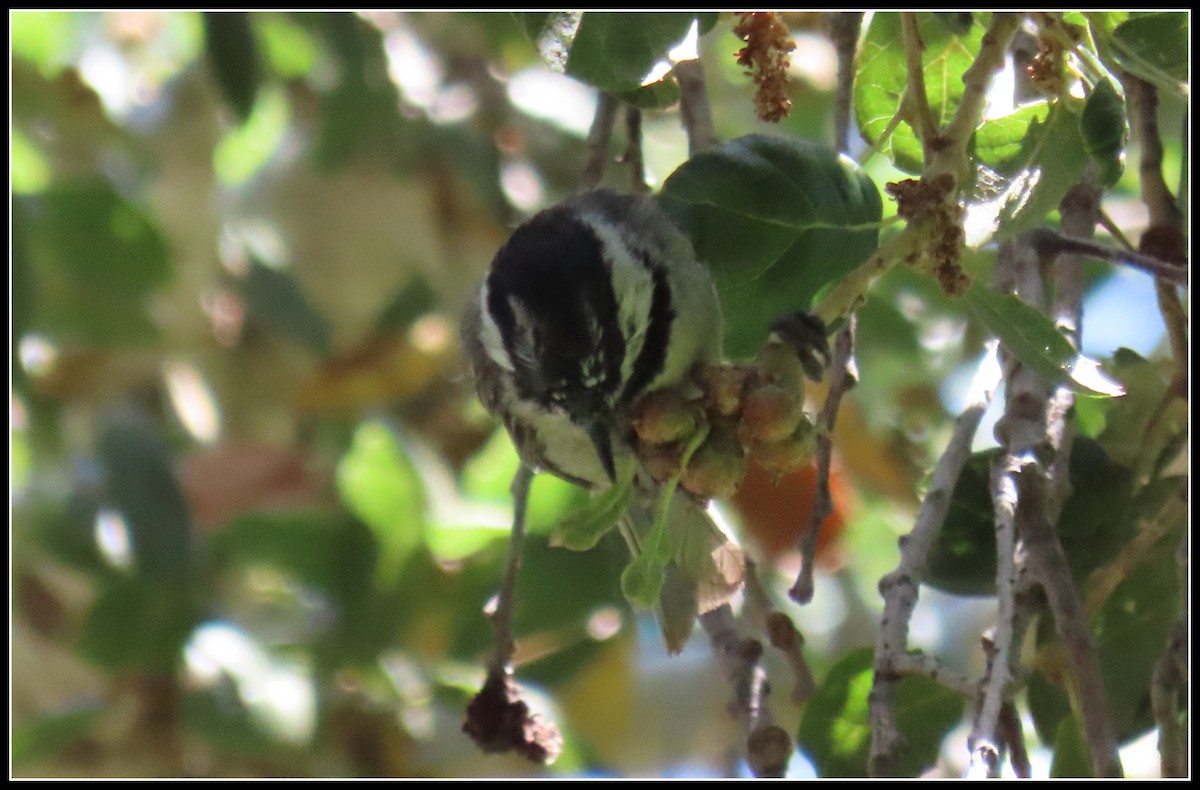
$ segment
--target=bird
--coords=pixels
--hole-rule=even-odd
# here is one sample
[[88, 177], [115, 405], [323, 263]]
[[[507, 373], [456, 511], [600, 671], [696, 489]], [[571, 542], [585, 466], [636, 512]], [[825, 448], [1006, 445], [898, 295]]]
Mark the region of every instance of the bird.
[[721, 361], [723, 328], [718, 297], [709, 269], [697, 259], [691, 243], [651, 196], [597, 188], [576, 193], [522, 222], [500, 248], [463, 314], [462, 338], [481, 404], [505, 426], [524, 465], [598, 492], [624, 479], [633, 480], [633, 495], [620, 521], [621, 532], [636, 557], [656, 518], [665, 508], [670, 556], [656, 609], [669, 647], [675, 653], [690, 632], [695, 616], [728, 602], [743, 583], [744, 559], [738, 543], [716, 522], [706, 502], [677, 490], [664, 505], [662, 485], [642, 469], [629, 428], [629, 411], [643, 395], [665, 388], [697, 389], [692, 376], [699, 367]]

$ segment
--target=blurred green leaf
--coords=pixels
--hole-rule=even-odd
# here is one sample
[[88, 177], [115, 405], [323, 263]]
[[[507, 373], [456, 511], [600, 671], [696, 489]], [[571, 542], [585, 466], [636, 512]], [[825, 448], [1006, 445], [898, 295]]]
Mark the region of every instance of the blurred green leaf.
[[165, 239], [154, 221], [142, 210], [116, 193], [108, 183], [100, 181], [86, 181], [54, 186], [42, 193], [37, 206], [41, 209], [32, 216], [31, 230], [37, 240], [49, 250], [52, 260], [84, 284], [103, 287], [133, 296], [140, 295], [168, 281], [171, 276], [171, 259]]
[[14, 9], [9, 12], [10, 40], [12, 55], [35, 63], [43, 75], [49, 77], [69, 63], [78, 45], [80, 14], [71, 12]]
[[1096, 362], [1078, 353], [1044, 314], [1012, 294], [1002, 293], [976, 281], [962, 296], [970, 312], [996, 335], [1007, 350], [1049, 382], [1055, 384], [1065, 384], [1078, 393], [1093, 396], [1117, 397], [1125, 393], [1119, 384], [1102, 373]]
[[[1043, 670], [1035, 668], [1031, 673], [1026, 688], [1026, 696], [1032, 720], [1039, 740], [1045, 744], [1053, 744], [1064, 721], [1073, 717], [1070, 700], [1062, 687], [1048, 678]], [[1043, 643], [1052, 631], [1054, 626], [1039, 621], [1038, 643]]]
[[[632, 494], [633, 476], [627, 476], [611, 487], [593, 496], [584, 507], [567, 514], [549, 537], [551, 547], [561, 546], [576, 551], [585, 551], [593, 548], [608, 531], [615, 527], [619, 519], [624, 512]], [[631, 464], [628, 469], [634, 470]]]
[[1053, 744], [1053, 756], [1049, 776], [1053, 778], [1094, 778], [1091, 764], [1091, 755], [1079, 725], [1074, 716], [1067, 716], [1060, 722]]
[[312, 152], [317, 168], [335, 169], [345, 165], [362, 150], [381, 152], [388, 160], [398, 163], [408, 154], [411, 135], [400, 113], [401, 103], [398, 92], [389, 75], [382, 32], [353, 13], [330, 12], [318, 14], [302, 14], [298, 18], [317, 34], [334, 57], [340, 79], [332, 89], [323, 92], [317, 133]]
[[421, 544], [426, 526], [426, 494], [420, 476], [395, 431], [382, 422], [372, 421], [361, 424], [356, 431], [350, 448], [338, 464], [336, 475], [337, 490], [343, 501], [352, 513], [370, 527], [380, 547], [381, 556], [375, 580], [382, 590], [394, 585], [402, 567], [413, 550]]
[[375, 320], [373, 328], [377, 331], [406, 331], [416, 320], [437, 307], [438, 297], [426, 278], [418, 273], [411, 278], [381, 311]]
[[[584, 629], [591, 614], [601, 607], [616, 607], [624, 609], [626, 604], [619, 585], [621, 571], [628, 558], [628, 550], [615, 532], [609, 532], [591, 552], [575, 552], [550, 547], [545, 537], [540, 535], [528, 536], [523, 554], [522, 569], [517, 583], [515, 627], [517, 634], [569, 628]], [[493, 593], [499, 580], [498, 569], [486, 587]]]
[[227, 186], [235, 187], [246, 182], [268, 162], [284, 138], [291, 120], [287, 98], [281, 90], [265, 90], [242, 125], [222, 136], [213, 153], [213, 166], [218, 179]]
[[1124, 68], [1138, 76], [1160, 87], [1186, 96], [1189, 77], [1188, 14], [1180, 11], [1148, 14], [1131, 18], [1119, 24], [1113, 32], [1112, 38], [1117, 50], [1117, 59]]
[[106, 503], [121, 514], [132, 546], [135, 569], [140, 577], [180, 585], [189, 580], [192, 555], [192, 520], [187, 500], [173, 469], [173, 461], [167, 448], [147, 419], [135, 413], [115, 415], [103, 428], [97, 441], [97, 457], [104, 470]]
[[[873, 679], [873, 650], [864, 648], [847, 653], [830, 671], [804, 709], [797, 735], [797, 744], [812, 761], [820, 778], [850, 777], [867, 777], [871, 732], [868, 716], [868, 701]], [[896, 703], [896, 724], [906, 746], [901, 752], [895, 768], [895, 776], [916, 777], [936, 762], [942, 738], [962, 720], [965, 703], [960, 695], [923, 676], [911, 676], [900, 679]]]
[[260, 13], [257, 18], [259, 35], [261, 40], [264, 59], [273, 72], [284, 78], [300, 78], [309, 75], [316, 66], [320, 56], [319, 44], [314, 36], [284, 13]]
[[[854, 92], [854, 109], [859, 129], [868, 143], [876, 144], [893, 117], [899, 112], [907, 86], [907, 67], [900, 15], [895, 12], [878, 12], [872, 16], [861, 45]], [[924, 45], [922, 59], [927, 95], [934, 123], [940, 128], [953, 116], [963, 92], [962, 75], [973, 61], [985, 29], [983, 24], [946, 25], [934, 13], [917, 14], [919, 32]], [[919, 175], [923, 166], [922, 145], [908, 123], [900, 123], [881, 150], [900, 170]]]
[[622, 572], [620, 582], [623, 595], [634, 606], [648, 610], [653, 609], [657, 603], [666, 578], [666, 562], [660, 557], [647, 552], [634, 557]]
[[605, 91], [616, 93], [636, 91], [655, 63], [666, 58], [668, 51], [683, 40], [695, 18], [695, 13], [583, 12], [575, 26], [576, 12], [553, 12], [549, 13], [518, 14], [518, 20], [547, 62], [573, 76]]
[[97, 705], [68, 711], [43, 714], [23, 724], [13, 727], [11, 735], [11, 759], [14, 766], [32, 761], [51, 757], [93, 733], [104, 712], [104, 707]]
[[783, 314], [810, 307], [822, 292], [864, 261], [876, 247], [882, 204], [875, 184], [850, 161], [825, 147], [804, 141], [747, 135], [690, 158], [666, 180], [658, 200], [690, 237], [699, 259], [707, 264], [714, 276], [726, 325], [726, 355], [735, 359], [753, 356], [765, 339], [770, 321]]
[[290, 272], [270, 267], [251, 256], [247, 274], [241, 284], [241, 289], [246, 302], [248, 315], [270, 329], [299, 342], [304, 346], [320, 356], [329, 355], [332, 345], [332, 330], [325, 318], [318, 312], [301, 288], [297, 280]]
[[180, 659], [182, 648], [201, 617], [201, 609], [191, 598], [189, 589], [175, 581], [136, 577], [129, 577], [112, 582], [104, 588], [86, 615], [78, 650], [88, 659], [107, 670], [138, 670], [146, 672], [173, 674]]
[[10, 145], [11, 190], [15, 194], [32, 194], [40, 192], [49, 185], [51, 178], [51, 171], [48, 159], [20, 129], [12, 127]]
[[251, 117], [262, 76], [260, 58], [251, 15], [243, 12], [203, 12], [207, 56], [215, 78], [227, 102], [237, 118], [243, 123]]
[[[519, 462], [518, 456], [510, 438], [503, 428], [498, 428], [481, 449], [464, 464], [460, 479], [464, 498], [469, 502], [501, 504], [507, 508], [511, 518], [511, 487]], [[584, 507], [589, 500], [589, 493], [584, 489], [548, 474], [537, 474], [532, 482], [526, 516], [527, 530], [530, 534], [549, 534], [569, 512]]]
[[316, 512], [263, 512], [239, 514], [210, 536], [206, 553], [215, 567], [222, 570], [265, 563], [291, 575], [299, 581], [327, 592], [335, 589], [343, 526], [328, 514]]
[[1124, 152], [1127, 136], [1125, 102], [1108, 79], [1101, 79], [1087, 98], [1080, 119], [1080, 129], [1087, 152], [1099, 169], [1099, 183], [1105, 187], [1111, 187], [1120, 177], [1124, 168]]

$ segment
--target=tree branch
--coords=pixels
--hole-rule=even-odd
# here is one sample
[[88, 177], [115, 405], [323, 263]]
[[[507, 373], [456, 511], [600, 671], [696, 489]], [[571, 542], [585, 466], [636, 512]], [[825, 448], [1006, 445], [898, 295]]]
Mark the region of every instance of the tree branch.
[[958, 478], [970, 455], [973, 438], [1000, 381], [1001, 374], [994, 341], [977, 369], [966, 405], [955, 421], [951, 436], [932, 474], [930, 485], [919, 510], [912, 530], [900, 540], [900, 565], [880, 581], [879, 588], [885, 603], [875, 650], [873, 687], [869, 698], [872, 739], [869, 772], [872, 776], [888, 776], [903, 744], [894, 719], [895, 698], [901, 666], [908, 659], [907, 644], [909, 622], [918, 600], [919, 587], [924, 578], [928, 553], [946, 517]]
[[836, 12], [831, 14], [830, 37], [835, 49], [838, 64], [834, 116], [834, 149], [842, 153], [848, 152], [853, 99], [854, 71], [854, 60], [863, 16], [863, 12]]
[[903, 112], [922, 144], [925, 162], [930, 161], [938, 128], [929, 105], [924, 75], [922, 56], [924, 45], [919, 33], [916, 14], [912, 12], [901, 12], [900, 16], [905, 50], [907, 79], [903, 103]]
[[717, 146], [718, 141], [713, 121], [711, 108], [707, 93], [702, 61], [698, 58], [676, 62], [673, 71], [681, 91], [680, 106], [682, 121], [688, 141], [688, 155], [691, 157]]
[[853, 356], [855, 316], [851, 313], [845, 327], [837, 333], [835, 344], [830, 384], [818, 426], [816, 442], [816, 490], [808, 524], [799, 541], [800, 568], [796, 582], [789, 591], [790, 598], [805, 605], [812, 599], [816, 547], [821, 529], [834, 510], [829, 484], [832, 456], [832, 439], [841, 399], [858, 378]]
[[515, 590], [520, 567], [525, 528], [526, 512], [533, 472], [523, 461], [518, 468], [511, 487], [514, 509], [513, 527], [511, 531], [504, 573], [491, 616], [495, 637], [492, 656], [488, 664], [489, 674], [503, 674], [509, 672], [514, 648], [512, 632], [512, 622], [515, 606]]
[[1029, 231], [1030, 241], [1039, 251], [1048, 255], [1059, 255], [1068, 254], [1092, 257], [1118, 264], [1128, 265], [1150, 274], [1159, 280], [1182, 286], [1188, 286], [1188, 275], [1186, 270], [1177, 265], [1140, 252], [1120, 249], [1087, 239], [1072, 238], [1048, 228], [1041, 228]]
[[745, 736], [746, 758], [754, 776], [762, 778], [780, 778], [784, 776], [792, 753], [791, 739], [783, 729], [775, 725], [766, 704], [769, 688], [765, 673], [759, 664], [762, 654], [762, 644], [758, 640], [741, 637], [730, 606], [726, 604], [699, 616], [700, 621], [711, 641], [716, 658], [733, 690], [733, 698], [728, 706]]
[[628, 105], [625, 109], [626, 133], [626, 148], [623, 160], [630, 170], [629, 174], [631, 191], [635, 194], [645, 194], [649, 192], [649, 187], [646, 182], [644, 161], [642, 145], [642, 115], [640, 109]]
[[588, 155], [580, 181], [581, 189], [591, 189], [597, 187], [601, 182], [611, 156], [610, 148], [613, 129], [619, 104], [618, 100], [609, 93], [601, 92], [598, 97], [598, 101], [592, 124], [590, 128], [586, 144]]

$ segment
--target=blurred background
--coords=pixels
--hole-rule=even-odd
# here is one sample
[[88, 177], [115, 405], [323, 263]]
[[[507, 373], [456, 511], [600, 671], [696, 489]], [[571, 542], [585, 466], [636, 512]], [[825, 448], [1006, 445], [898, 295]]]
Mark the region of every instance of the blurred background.
[[[565, 734], [564, 755], [550, 768], [479, 753], [461, 730], [464, 705], [480, 684], [492, 633], [482, 611], [500, 579], [511, 512], [507, 491], [517, 457], [474, 398], [456, 335], [459, 312], [497, 249], [516, 222], [577, 188], [596, 97], [594, 89], [550, 70], [510, 13], [221, 14], [131, 12], [11, 12], [12, 328], [11, 403], [12, 772], [14, 776], [675, 776], [740, 774], [723, 685], [700, 633], [680, 656], [667, 658], [654, 622], [630, 610], [618, 590], [627, 551], [617, 538], [581, 555], [547, 546], [546, 534], [583, 494], [558, 480], [537, 479], [517, 612], [517, 677]], [[835, 515], [824, 532], [816, 601], [791, 609], [818, 678], [849, 648], [874, 645], [879, 577], [896, 566], [896, 538], [910, 527], [921, 477], [940, 450], [984, 341], [931, 282], [900, 270], [882, 281], [861, 314], [859, 363], [864, 383], [851, 394], [839, 420]], [[722, 140], [755, 131], [829, 142], [836, 63], [823, 14], [789, 14], [793, 113], [778, 126], [759, 123], [727, 14], [700, 41], [717, 130]], [[797, 568], [792, 545], [811, 498], [811, 471], [773, 482], [754, 471], [727, 512], [775, 593], [787, 589]], [[939, 650], [960, 671], [978, 670], [978, 634], [994, 603], [926, 590], [914, 620], [913, 645]], [[1146, 315], [1114, 337], [1092, 312], [1084, 351], [1107, 355], [1120, 344], [1153, 356], [1163, 338], [1148, 277], [1094, 274], [1090, 303]], [[644, 112], [646, 180], [656, 187], [686, 158], [686, 141], [675, 107]], [[1130, 237], [1143, 222], [1133, 194], [1109, 208]], [[792, 733], [799, 718], [780, 671], [775, 716]], [[865, 165], [878, 184], [897, 176], [879, 156]], [[626, 170], [613, 164], [606, 180], [623, 189]], [[1171, 144], [1167, 164], [1178, 172], [1181, 152]], [[812, 774], [799, 754], [791, 775]]]

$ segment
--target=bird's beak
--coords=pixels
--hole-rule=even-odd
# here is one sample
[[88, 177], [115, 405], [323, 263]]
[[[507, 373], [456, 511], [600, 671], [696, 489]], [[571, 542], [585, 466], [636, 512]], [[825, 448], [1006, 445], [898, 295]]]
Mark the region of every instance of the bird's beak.
[[602, 467], [612, 483], [616, 483], [617, 479], [613, 454], [611, 435], [607, 421], [603, 420], [595, 420], [588, 424], [586, 431], [596, 451]]

